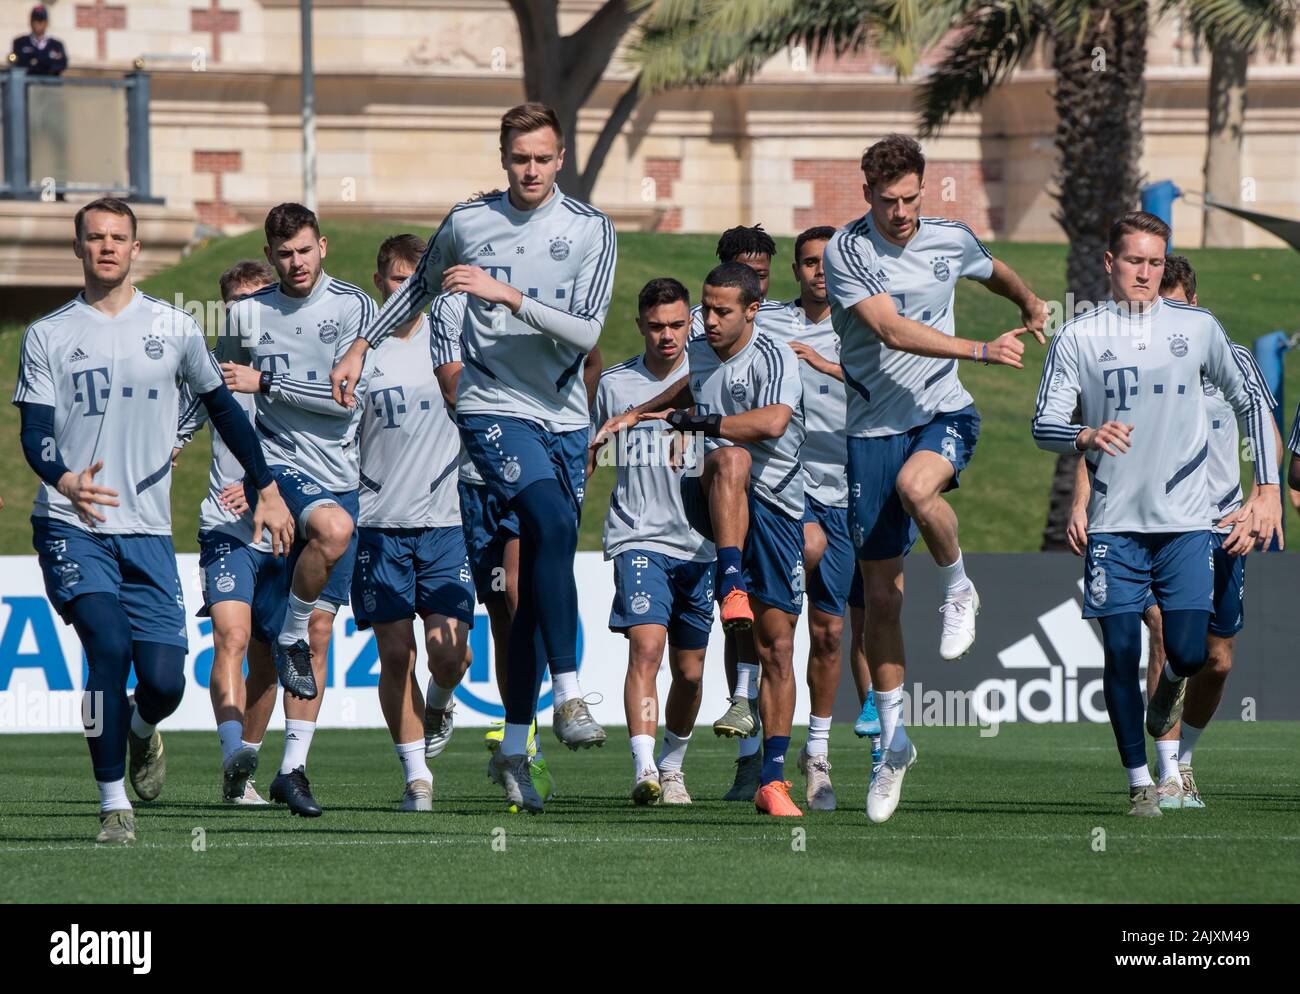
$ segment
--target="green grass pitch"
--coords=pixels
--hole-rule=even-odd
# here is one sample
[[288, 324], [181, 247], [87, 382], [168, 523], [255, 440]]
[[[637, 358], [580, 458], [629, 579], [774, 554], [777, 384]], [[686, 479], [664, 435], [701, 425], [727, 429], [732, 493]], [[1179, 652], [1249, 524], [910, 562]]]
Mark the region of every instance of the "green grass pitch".
[[[84, 743], [76, 736], [8, 736], [0, 753], [0, 900], [20, 902], [363, 902], [368, 901], [655, 902], [1290, 902], [1300, 891], [1300, 789], [1294, 776], [1300, 724], [1222, 722], [1211, 727], [1197, 753], [1197, 774], [1209, 808], [1131, 820], [1111, 731], [1099, 725], [1010, 725], [983, 739], [976, 728], [913, 729], [920, 760], [907, 776], [902, 807], [887, 825], [871, 826], [863, 811], [868, 752], [846, 726], [833, 729], [831, 755], [841, 810], [778, 821], [717, 799], [729, 785], [735, 746], [698, 729], [684, 766], [693, 807], [636, 809], [627, 798], [631, 765], [624, 729], [613, 729], [606, 748], [573, 755], [542, 735], [561, 793], [540, 817], [507, 814], [486, 776], [481, 729], [460, 728], [435, 767], [435, 813], [398, 814], [401, 772], [384, 731], [325, 730], [315, 737], [310, 773], [325, 815], [311, 822], [292, 818], [280, 807], [249, 809], [220, 805], [218, 747], [211, 733], [167, 733], [168, 783], [158, 802], [136, 804], [138, 843], [129, 849], [95, 849], [96, 807]], [[281, 751], [281, 735], [271, 734], [264, 750], [264, 793]], [[804, 733], [797, 729], [789, 761], [797, 799], [804, 785], [793, 761]]]

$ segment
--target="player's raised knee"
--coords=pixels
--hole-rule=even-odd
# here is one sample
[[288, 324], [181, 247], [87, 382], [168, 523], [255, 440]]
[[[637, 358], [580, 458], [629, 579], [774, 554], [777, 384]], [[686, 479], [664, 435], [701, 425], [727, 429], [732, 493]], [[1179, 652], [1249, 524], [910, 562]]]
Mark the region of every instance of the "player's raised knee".
[[313, 514], [311, 520], [312, 531], [310, 541], [318, 546], [323, 554], [332, 561], [337, 561], [346, 553], [353, 531], [353, 523], [351, 517], [341, 508], [321, 509], [327, 513]]
[[748, 480], [751, 470], [752, 460], [749, 452], [741, 446], [724, 446], [715, 450], [707, 456], [707, 461], [715, 478], [731, 479], [743, 483]]
[[896, 484], [896, 489], [905, 509], [910, 515], [914, 515], [917, 510], [923, 507], [937, 495], [931, 483], [925, 479], [921, 473], [916, 471], [911, 471], [906, 468], [899, 475]]

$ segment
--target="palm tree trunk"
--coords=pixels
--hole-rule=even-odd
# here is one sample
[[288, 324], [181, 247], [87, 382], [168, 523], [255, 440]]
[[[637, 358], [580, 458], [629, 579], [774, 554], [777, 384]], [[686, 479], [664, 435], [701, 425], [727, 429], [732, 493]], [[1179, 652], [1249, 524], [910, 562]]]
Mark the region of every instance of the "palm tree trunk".
[[[1241, 200], [1241, 157], [1247, 101], [1248, 51], [1240, 45], [1224, 40], [1214, 40], [1211, 45], [1211, 64], [1209, 84], [1207, 146], [1204, 164], [1204, 189], [1207, 195], [1220, 203], [1239, 204]], [[1243, 222], [1224, 211], [1206, 210], [1203, 223], [1203, 244], [1208, 247], [1240, 247], [1243, 240]]]
[[[1055, 142], [1059, 156], [1056, 175], [1058, 210], [1054, 216], [1068, 238], [1067, 290], [1077, 309], [1102, 303], [1111, 297], [1103, 260], [1109, 227], [1116, 216], [1137, 206], [1141, 179], [1139, 164], [1142, 147], [1142, 117], [1148, 20], [1146, 6], [1118, 0], [1099, 0], [1085, 32], [1079, 36], [1053, 38], [1053, 62], [1056, 73], [1054, 96], [1058, 119]], [[1073, 495], [1078, 454], [1064, 454], [1057, 459], [1042, 542], [1043, 551], [1059, 551], [1067, 549], [1065, 534]]]

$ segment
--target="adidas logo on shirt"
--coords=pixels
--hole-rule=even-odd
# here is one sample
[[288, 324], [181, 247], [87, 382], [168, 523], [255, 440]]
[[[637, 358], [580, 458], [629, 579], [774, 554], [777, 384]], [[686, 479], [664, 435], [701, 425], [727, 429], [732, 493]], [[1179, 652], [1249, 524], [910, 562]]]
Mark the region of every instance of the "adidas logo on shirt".
[[258, 342], [259, 345], [274, 345], [274, 340], [269, 332], [264, 331], [261, 336]]
[[486, 243], [479, 251], [478, 256], [492, 256], [495, 254], [490, 243]]
[[728, 575], [740, 572], [739, 571], [738, 568], [734, 566], [728, 566], [723, 575]]
[[72, 362], [77, 362], [86, 360], [88, 357], [86, 353], [78, 346], [69, 356], [67, 361]]
[[1099, 362], [1116, 361], [1117, 358], [1111, 350], [1107, 349], [1099, 358]]

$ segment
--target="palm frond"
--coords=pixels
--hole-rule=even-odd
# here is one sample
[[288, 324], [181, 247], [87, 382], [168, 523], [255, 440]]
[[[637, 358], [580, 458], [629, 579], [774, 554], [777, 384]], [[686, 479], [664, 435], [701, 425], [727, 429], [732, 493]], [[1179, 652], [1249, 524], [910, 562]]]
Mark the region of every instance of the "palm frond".
[[1177, 11], [1182, 13], [1192, 31], [1211, 41], [1226, 41], [1251, 52], [1263, 45], [1282, 43], [1291, 36], [1300, 17], [1300, 3], [1295, 0], [1165, 0], [1161, 7], [1164, 12]]
[[970, 109], [983, 100], [994, 87], [1008, 76], [1031, 51], [1049, 25], [1049, 13], [1043, 4], [990, 0], [968, 14], [959, 25], [961, 34], [949, 53], [934, 70], [920, 89], [917, 99], [921, 135], [934, 135], [954, 114]]
[[629, 58], [642, 69], [645, 90], [749, 79], [766, 61], [790, 45], [801, 44], [814, 56], [827, 51], [840, 55], [869, 44], [881, 51], [903, 76], [911, 73], [917, 58], [942, 35], [972, 3], [968, 0], [731, 0], [639, 0], [651, 8], [641, 21], [639, 35], [629, 49]]

